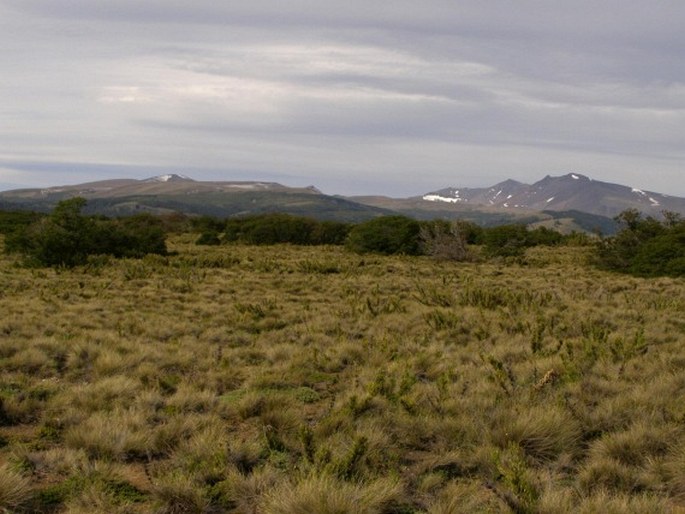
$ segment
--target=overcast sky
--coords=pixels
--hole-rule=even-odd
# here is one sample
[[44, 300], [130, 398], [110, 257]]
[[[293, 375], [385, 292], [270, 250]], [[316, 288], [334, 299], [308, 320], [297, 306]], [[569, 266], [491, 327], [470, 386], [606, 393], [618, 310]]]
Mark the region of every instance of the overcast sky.
[[182, 173], [198, 180], [271, 180], [294, 186], [315, 185], [327, 193], [411, 196], [448, 186], [487, 186], [509, 178], [531, 183], [549, 174], [582, 173], [592, 178], [685, 197], [685, 2], [621, 0], [445, 0], [239, 0], [0, 0], [0, 188], [70, 184], [109, 178], [144, 178], [168, 172]]

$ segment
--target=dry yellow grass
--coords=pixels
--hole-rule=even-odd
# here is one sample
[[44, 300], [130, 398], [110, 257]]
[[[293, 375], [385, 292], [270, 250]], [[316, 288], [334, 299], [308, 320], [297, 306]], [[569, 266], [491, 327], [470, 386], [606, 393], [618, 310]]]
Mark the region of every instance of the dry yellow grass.
[[607, 274], [587, 266], [585, 248], [531, 249], [524, 264], [439, 262], [426, 258], [358, 256], [333, 247], [195, 247], [189, 235], [171, 241], [175, 255], [134, 260], [100, 260], [73, 270], [34, 270], [17, 267], [9, 256], [0, 259], [0, 469], [16, 483], [2, 508], [38, 512], [332, 512], [444, 513], [455, 512], [597, 512], [676, 511], [685, 505], [682, 464], [685, 444], [685, 280], [643, 279]]

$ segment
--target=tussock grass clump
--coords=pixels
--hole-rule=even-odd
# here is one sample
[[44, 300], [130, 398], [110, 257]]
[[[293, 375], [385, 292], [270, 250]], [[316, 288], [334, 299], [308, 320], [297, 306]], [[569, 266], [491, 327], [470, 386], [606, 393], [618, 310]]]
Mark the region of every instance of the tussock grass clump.
[[577, 508], [578, 514], [594, 514], [599, 512], [609, 514], [641, 514], [645, 513], [662, 514], [670, 514], [674, 512], [678, 512], [671, 503], [655, 496], [647, 494], [629, 495], [625, 494], [615, 495], [602, 491], [595, 495], [583, 500]]
[[64, 436], [65, 444], [69, 447], [76, 449], [84, 449], [92, 458], [118, 460], [125, 460], [145, 457], [150, 452], [150, 432], [146, 422], [145, 414], [139, 411], [119, 409], [111, 412], [97, 412], [79, 424], [66, 429]]
[[33, 492], [30, 480], [8, 466], [8, 465], [4, 464], [0, 466], [0, 512], [12, 512], [17, 510], [28, 503], [32, 496]]
[[198, 486], [191, 476], [176, 472], [157, 478], [154, 483], [152, 493], [156, 506], [156, 512], [160, 514], [202, 514], [208, 511], [210, 505], [210, 501], [207, 497], [204, 489]]
[[346, 512], [355, 512], [361, 514], [379, 514], [392, 511], [392, 505], [400, 503], [402, 499], [402, 487], [398, 482], [390, 479], [382, 479], [364, 484], [354, 484], [323, 475], [303, 478], [293, 485], [287, 483], [267, 494], [261, 509], [264, 514], [336, 514]]
[[628, 430], [609, 434], [594, 442], [590, 448], [590, 458], [608, 458], [629, 466], [643, 466], [648, 459], [657, 458], [667, 453], [673, 441], [680, 440], [683, 436], [683, 429], [675, 425], [652, 426], [639, 422]]
[[517, 445], [530, 457], [539, 461], [547, 461], [555, 459], [563, 453], [573, 453], [577, 450], [580, 440], [581, 430], [577, 421], [567, 413], [556, 407], [551, 406], [547, 407], [536, 407], [517, 414], [509, 414], [505, 419], [501, 419], [493, 428], [492, 433], [493, 442], [503, 448], [512, 443]]
[[463, 482], [452, 482], [442, 490], [441, 494], [436, 498], [430, 501], [426, 511], [427, 514], [458, 514], [470, 512], [497, 513], [503, 514], [512, 512], [511, 508], [504, 502], [490, 489], [481, 483], [474, 481], [467, 481]]

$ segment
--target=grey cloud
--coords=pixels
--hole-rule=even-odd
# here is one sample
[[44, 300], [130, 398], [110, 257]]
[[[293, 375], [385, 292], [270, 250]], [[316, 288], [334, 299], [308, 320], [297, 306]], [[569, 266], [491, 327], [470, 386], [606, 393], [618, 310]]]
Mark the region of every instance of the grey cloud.
[[[488, 177], [537, 179], [536, 174], [580, 166], [574, 170], [621, 183], [623, 177], [641, 177], [652, 189], [685, 187], [677, 163], [682, 163], [685, 139], [685, 3], [670, 1], [631, 4], [621, 1], [211, 2], [207, 0], [0, 0], [0, 160], [45, 163], [35, 167], [35, 176], [26, 167], [15, 167], [10, 181], [17, 182], [16, 172], [28, 177], [63, 177], [69, 169], [92, 169], [95, 175], [142, 174], [154, 169], [193, 169], [204, 177], [219, 169], [223, 173], [281, 176], [312, 184], [341, 184], [341, 177], [358, 178], [350, 187], [380, 187], [387, 176], [405, 195], [426, 189], [413, 176], [417, 173], [432, 186], [459, 184], [466, 176], [489, 184]], [[0, 182], [10, 182], [0, 168]]]

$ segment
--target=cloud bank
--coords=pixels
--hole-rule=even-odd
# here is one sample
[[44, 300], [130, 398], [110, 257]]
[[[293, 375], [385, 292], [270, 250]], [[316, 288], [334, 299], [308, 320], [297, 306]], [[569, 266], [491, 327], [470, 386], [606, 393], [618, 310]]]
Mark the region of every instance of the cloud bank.
[[599, 179], [685, 196], [685, 64], [684, 3], [675, 1], [629, 4], [617, 1], [580, 1], [564, 4], [534, 1], [453, 2], [265, 1], [219, 3], [206, 1], [0, 0], [0, 99], [0, 184], [51, 185], [118, 177], [142, 178], [166, 171], [181, 172], [199, 180], [268, 179], [291, 185], [314, 184], [329, 193], [407, 196], [450, 185], [483, 186], [508, 178], [531, 182], [545, 175], [577, 171]]

